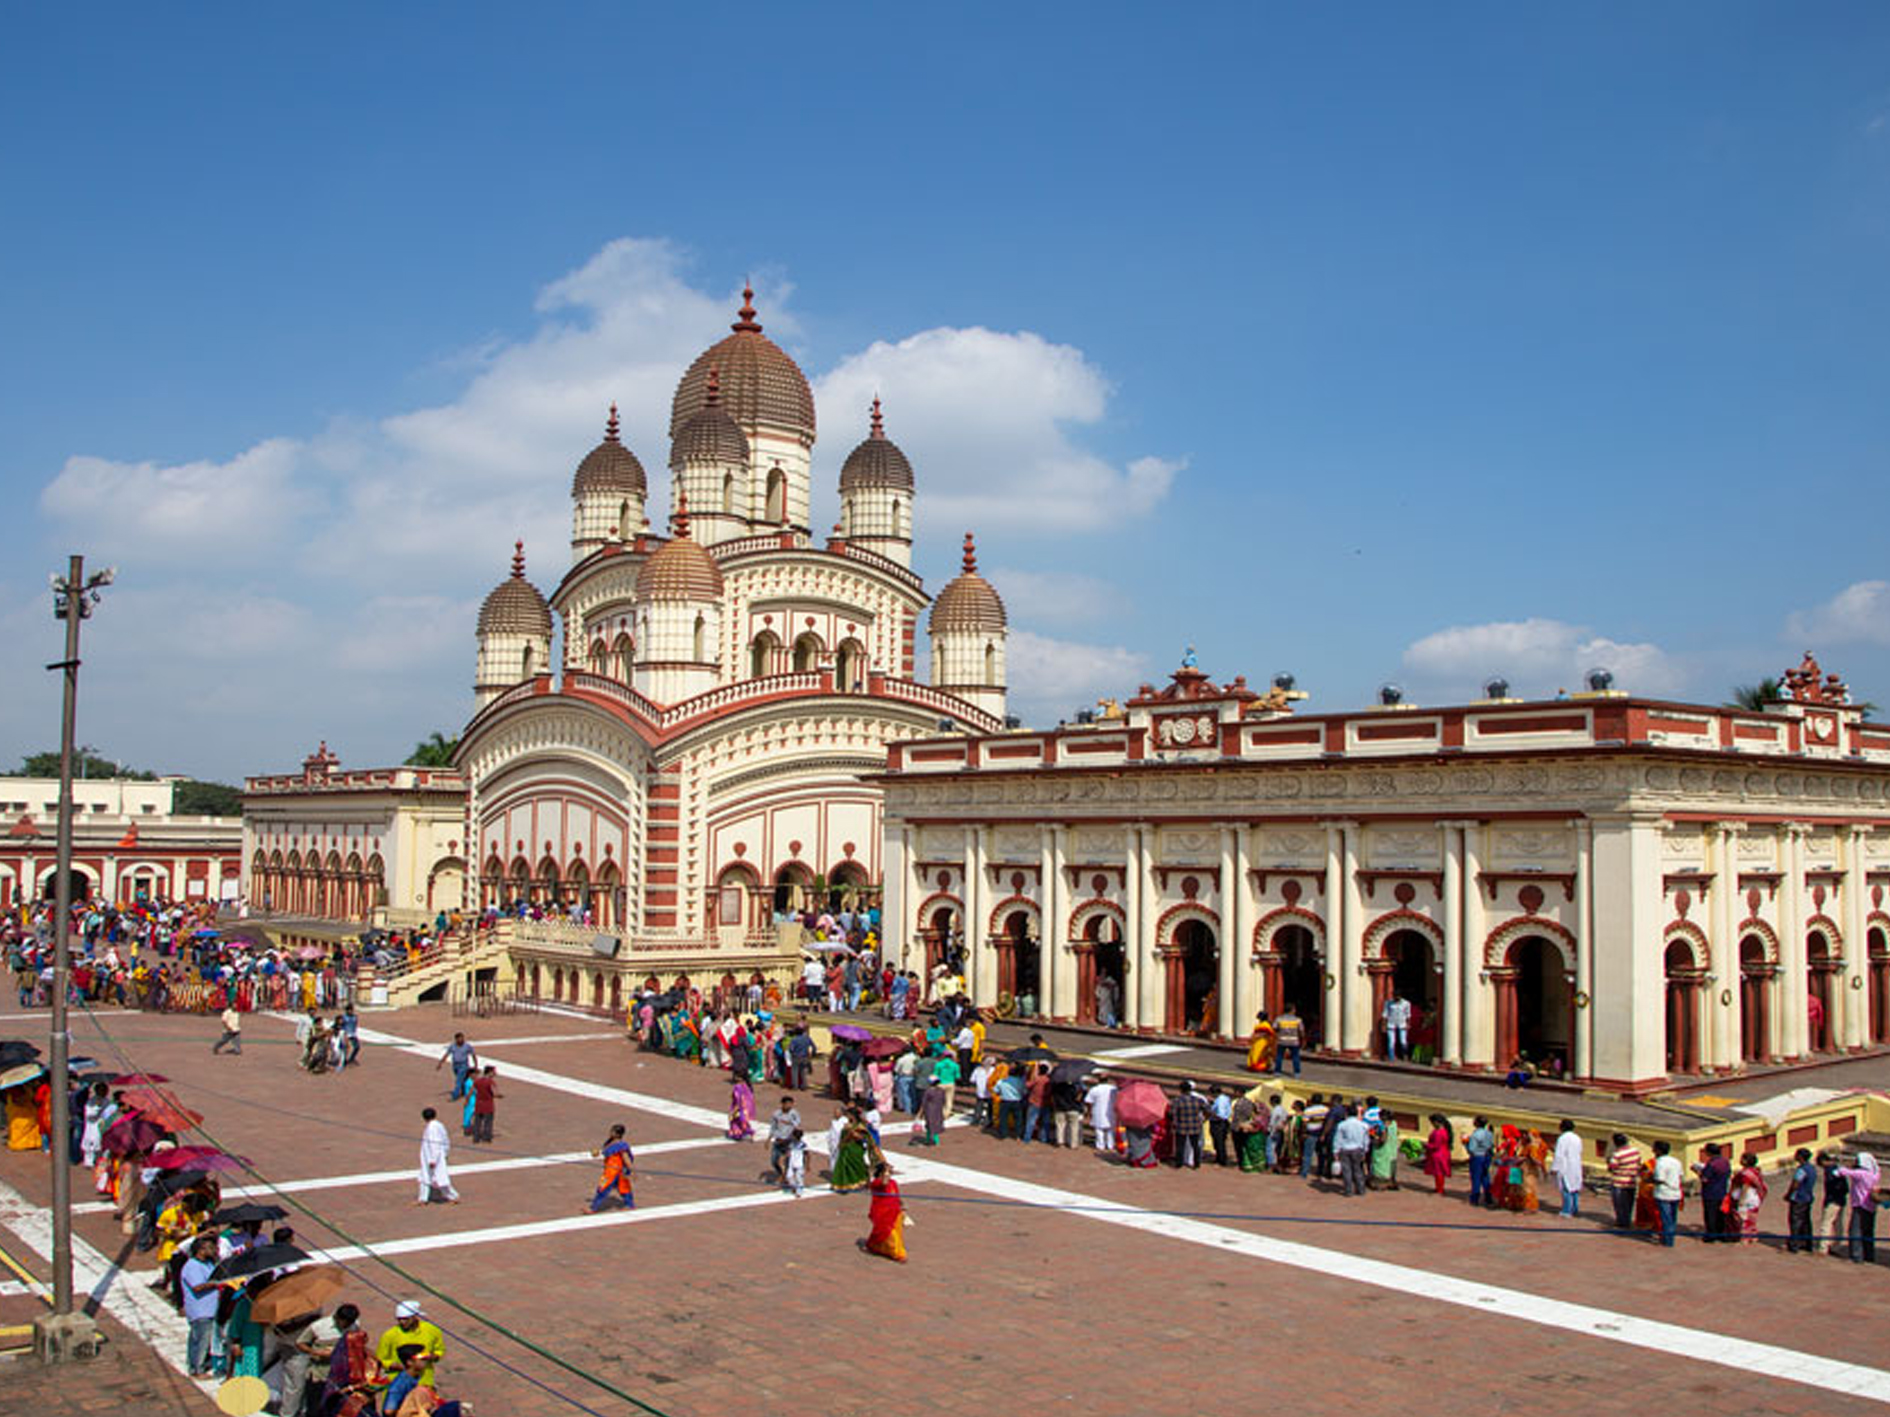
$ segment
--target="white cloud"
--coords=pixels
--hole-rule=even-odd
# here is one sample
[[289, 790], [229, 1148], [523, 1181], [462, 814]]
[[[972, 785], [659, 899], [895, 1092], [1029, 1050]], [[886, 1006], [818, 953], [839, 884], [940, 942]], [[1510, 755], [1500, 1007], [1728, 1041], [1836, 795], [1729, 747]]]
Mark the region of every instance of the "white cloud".
[[1147, 677], [1147, 657], [1120, 646], [1100, 646], [1069, 641], [1014, 628], [1007, 637], [1006, 658], [1011, 709], [1031, 724], [1050, 724], [1067, 717], [1102, 696], [1128, 698]]
[[1126, 607], [1125, 597], [1116, 585], [1096, 577], [1073, 572], [1028, 570], [1000, 565], [982, 570], [1000, 593], [1012, 618], [1039, 623], [1073, 624], [1090, 623], [1121, 613]]
[[1788, 627], [1792, 638], [1811, 644], [1824, 643], [1890, 645], [1890, 581], [1866, 580], [1852, 584], [1821, 605], [1789, 616]]
[[1146, 514], [1165, 497], [1183, 461], [1146, 455], [1120, 467], [1077, 445], [1069, 430], [1098, 423], [1105, 417], [1110, 389], [1102, 373], [1076, 348], [1051, 343], [1035, 333], [940, 327], [892, 343], [880, 342], [844, 359], [815, 385], [832, 447], [824, 451], [834, 467], [858, 439], [839, 430], [864, 430], [866, 411], [876, 393], [884, 400], [887, 430], [915, 464], [921, 529], [1011, 526], [1038, 532], [1085, 532], [1121, 524]]
[[1641, 694], [1675, 693], [1686, 677], [1672, 658], [1655, 644], [1622, 642], [1592, 633], [1588, 628], [1546, 618], [1450, 627], [1420, 638], [1403, 652], [1403, 667], [1412, 682], [1406, 686], [1422, 697], [1468, 698], [1474, 696], [1487, 678], [1498, 675], [1510, 681], [1512, 693], [1522, 696], [1548, 695], [1560, 689], [1579, 690], [1586, 670], [1598, 666], [1612, 671], [1618, 687]]

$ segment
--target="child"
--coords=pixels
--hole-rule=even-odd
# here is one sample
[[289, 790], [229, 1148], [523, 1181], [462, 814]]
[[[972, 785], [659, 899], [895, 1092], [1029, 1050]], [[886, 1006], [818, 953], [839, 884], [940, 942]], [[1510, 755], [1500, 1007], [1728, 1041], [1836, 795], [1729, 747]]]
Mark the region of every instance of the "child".
[[805, 1181], [807, 1149], [802, 1129], [796, 1128], [791, 1135], [787, 1149], [785, 1167], [785, 1184], [790, 1188], [797, 1199], [803, 1196]]

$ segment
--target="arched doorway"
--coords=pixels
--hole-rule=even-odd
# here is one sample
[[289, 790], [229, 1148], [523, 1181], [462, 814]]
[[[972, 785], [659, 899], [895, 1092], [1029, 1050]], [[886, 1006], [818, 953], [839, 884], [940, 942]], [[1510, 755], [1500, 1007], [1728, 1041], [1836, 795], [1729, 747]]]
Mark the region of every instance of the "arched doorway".
[[[1120, 924], [1113, 915], [1099, 913], [1092, 915], [1083, 925], [1083, 937], [1087, 962], [1085, 969], [1079, 957], [1077, 1014], [1080, 1021], [1094, 1021], [1113, 1027], [1120, 1023], [1122, 1002], [1126, 996], [1127, 959]], [[1106, 1017], [1099, 1011], [1098, 986], [1106, 978], [1113, 986], [1109, 993], [1110, 1009]]]
[[791, 914], [807, 908], [808, 893], [813, 883], [811, 872], [801, 863], [788, 863], [777, 870], [773, 883], [774, 897], [773, 908], [777, 915]]
[[1272, 937], [1272, 950], [1280, 956], [1280, 993], [1278, 1012], [1292, 1007], [1301, 1019], [1306, 1046], [1314, 1049], [1323, 1045], [1325, 990], [1323, 959], [1316, 936], [1306, 926], [1290, 925], [1279, 929]]
[[1173, 1033], [1213, 1033], [1219, 1026], [1219, 1004], [1217, 987], [1219, 948], [1215, 931], [1209, 923], [1197, 918], [1184, 920], [1176, 926], [1170, 947], [1164, 952], [1166, 971], [1164, 1030]]
[[959, 945], [957, 909], [946, 903], [935, 908], [923, 929], [925, 947], [926, 989], [930, 991], [932, 973]]
[[1869, 995], [1869, 1038], [1876, 1043], [1890, 1042], [1890, 941], [1883, 930], [1874, 928], [1867, 932], [1867, 951]]
[[829, 908], [853, 910], [860, 908], [863, 903], [862, 896], [868, 885], [868, 874], [865, 867], [857, 861], [845, 860], [833, 867], [829, 877]]
[[1807, 932], [1807, 995], [1809, 1048], [1816, 1052], [1827, 1052], [1833, 1049], [1836, 1028], [1835, 1009], [1838, 1003], [1838, 974], [1841, 964], [1829, 936], [1819, 929]]
[[1384, 1023], [1386, 1005], [1395, 997], [1410, 1005], [1401, 1057], [1427, 1063], [1434, 1058], [1439, 1024], [1440, 983], [1435, 943], [1421, 930], [1405, 928], [1393, 931], [1383, 940], [1381, 968], [1373, 975], [1373, 1052], [1389, 1055]]
[[1021, 909], [1011, 911], [1003, 920], [999, 962], [999, 987], [1001, 992], [1011, 994], [1018, 1015], [1034, 1015], [1039, 1012], [1042, 998], [1041, 977], [1041, 951], [1038, 940], [1031, 938], [1031, 913]]
[[1765, 942], [1755, 935], [1747, 935], [1740, 942], [1741, 1032], [1741, 1058], [1747, 1062], [1762, 1062], [1772, 1057], [1772, 993], [1777, 969], [1769, 960]]
[[1502, 1068], [1520, 1054], [1552, 1076], [1566, 1075], [1572, 1050], [1573, 988], [1559, 948], [1541, 935], [1526, 935], [1509, 944], [1503, 968], [1491, 972], [1497, 988], [1497, 1066]]
[[1676, 939], [1667, 945], [1664, 958], [1666, 983], [1666, 1066], [1669, 1073], [1693, 1073], [1700, 1070], [1701, 1001], [1703, 992], [1704, 970], [1697, 965], [1689, 941]]
[[780, 648], [780, 640], [771, 631], [763, 631], [751, 642], [749, 650], [749, 676], [756, 678], [772, 676], [776, 672]]
[[823, 652], [823, 647], [818, 637], [809, 631], [798, 637], [794, 643], [792, 655], [792, 670], [797, 673], [813, 672], [818, 668]]
[[615, 862], [607, 859], [598, 873], [593, 896], [596, 913], [596, 925], [605, 930], [618, 928], [623, 918], [624, 894], [621, 875]]

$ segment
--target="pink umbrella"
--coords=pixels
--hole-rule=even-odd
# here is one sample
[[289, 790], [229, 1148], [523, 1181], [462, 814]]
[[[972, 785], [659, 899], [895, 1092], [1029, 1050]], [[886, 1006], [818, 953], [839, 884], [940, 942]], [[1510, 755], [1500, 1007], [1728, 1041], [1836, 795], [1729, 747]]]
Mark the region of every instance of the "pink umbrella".
[[235, 1172], [244, 1170], [249, 1164], [246, 1158], [231, 1156], [212, 1147], [198, 1146], [183, 1146], [156, 1153], [149, 1159], [148, 1164], [154, 1168], [164, 1170], [187, 1170]]
[[1168, 1099], [1161, 1087], [1152, 1081], [1132, 1080], [1119, 1085], [1114, 1103], [1116, 1117], [1119, 1125], [1141, 1129], [1151, 1128], [1166, 1115]]

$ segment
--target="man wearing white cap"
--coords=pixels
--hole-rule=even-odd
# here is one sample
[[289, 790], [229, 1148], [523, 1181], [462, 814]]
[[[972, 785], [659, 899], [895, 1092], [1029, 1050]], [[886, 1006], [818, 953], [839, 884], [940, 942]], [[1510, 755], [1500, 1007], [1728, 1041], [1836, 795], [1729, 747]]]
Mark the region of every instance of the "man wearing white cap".
[[451, 1181], [448, 1160], [451, 1145], [449, 1134], [432, 1106], [422, 1110], [424, 1126], [420, 1147], [417, 1205], [427, 1205], [435, 1188], [451, 1203], [458, 1203], [459, 1196]]
[[393, 1373], [401, 1367], [400, 1350], [409, 1346], [420, 1346], [425, 1352], [424, 1367], [418, 1382], [429, 1388], [436, 1387], [434, 1368], [444, 1355], [443, 1335], [440, 1329], [424, 1318], [420, 1303], [408, 1300], [399, 1302], [394, 1311], [396, 1322], [381, 1335], [376, 1348], [376, 1358], [384, 1372]]

